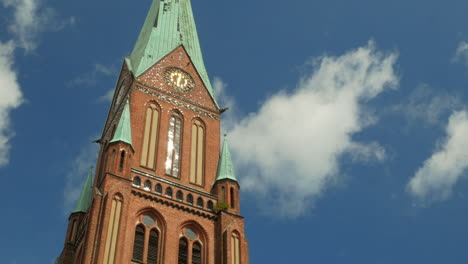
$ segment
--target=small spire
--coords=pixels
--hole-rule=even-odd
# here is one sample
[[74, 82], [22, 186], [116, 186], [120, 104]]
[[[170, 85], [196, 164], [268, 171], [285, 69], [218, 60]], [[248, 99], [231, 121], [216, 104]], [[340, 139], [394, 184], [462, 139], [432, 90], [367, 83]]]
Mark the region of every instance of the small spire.
[[235, 175], [234, 168], [232, 161], [231, 155], [229, 149], [228, 143], [227, 136], [228, 135], [224, 134], [224, 144], [223, 142], [222, 152], [219, 161], [216, 181], [220, 180], [227, 179], [233, 180], [237, 182], [237, 179]]
[[131, 124], [130, 116], [129, 101], [127, 100], [122, 113], [116, 130], [114, 134], [113, 139], [109, 142], [116, 142], [120, 141], [128, 144], [132, 146]]
[[86, 181], [80, 194], [80, 196], [73, 213], [82, 212], [86, 213], [88, 210], [92, 200], [92, 196], [93, 184], [92, 178], [93, 178], [92, 174], [93, 166], [91, 166], [90, 170], [87, 177]]

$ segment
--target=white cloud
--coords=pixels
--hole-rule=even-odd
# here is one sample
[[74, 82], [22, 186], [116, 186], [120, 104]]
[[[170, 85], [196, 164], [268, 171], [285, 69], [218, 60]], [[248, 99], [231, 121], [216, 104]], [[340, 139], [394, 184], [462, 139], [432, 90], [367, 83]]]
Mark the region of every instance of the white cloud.
[[64, 204], [65, 214], [69, 214], [74, 208], [78, 199], [86, 178], [89, 172], [91, 166], [95, 165], [99, 148], [98, 144], [93, 144], [89, 139], [89, 143], [85, 145], [80, 151], [78, 155], [70, 164], [69, 173], [66, 174], [66, 180], [64, 192]]
[[457, 48], [456, 53], [453, 59], [452, 58], [452, 62], [460, 62], [460, 61], [464, 62], [467, 67], [468, 65], [468, 43], [464, 41], [460, 42]]
[[15, 44], [29, 52], [35, 50], [37, 47], [38, 37], [40, 33], [60, 30], [66, 26], [75, 23], [75, 17], [72, 17], [67, 20], [59, 20], [55, 10], [51, 8], [43, 7], [41, 0], [0, 0], [5, 8], [14, 8], [13, 20], [8, 27], [9, 31], [14, 34]]
[[252, 113], [235, 125], [229, 136], [236, 164], [239, 165], [238, 176], [244, 189], [256, 195], [261, 202], [261, 206], [269, 212], [286, 216], [297, 216], [307, 211], [318, 197], [333, 183], [339, 181], [340, 169], [339, 159], [345, 154], [350, 154], [354, 161], [371, 160], [382, 160], [385, 156], [385, 150], [376, 142], [363, 143], [353, 140], [353, 135], [362, 131], [367, 127], [377, 122], [376, 117], [365, 107], [366, 103], [387, 89], [397, 87], [399, 81], [393, 68], [397, 58], [397, 53], [384, 54], [376, 49], [374, 43], [370, 42], [367, 46], [356, 49], [338, 57], [325, 56], [315, 60], [315, 69], [302, 79], [294, 92], [279, 92], [267, 99], [256, 113]]
[[10, 140], [14, 133], [11, 129], [10, 120], [10, 114], [12, 110], [20, 106], [23, 101], [23, 98], [17, 78], [18, 78], [17, 74], [13, 68], [14, 45], [12, 41], [5, 43], [0, 43], [0, 121], [0, 167], [7, 165], [9, 161], [9, 151], [11, 147]]
[[228, 85], [219, 77], [215, 77], [212, 82], [214, 93], [218, 103], [219, 107], [228, 109], [222, 114], [222, 127], [223, 131], [227, 131], [232, 129], [235, 124], [237, 120], [238, 113], [235, 101], [235, 99], [227, 93], [227, 89]]
[[419, 168], [407, 185], [407, 190], [422, 202], [427, 201], [447, 199], [450, 195], [454, 184], [463, 176], [468, 167], [468, 111], [457, 111], [450, 116], [448, 124], [446, 128], [446, 138], [438, 144], [437, 148], [430, 158], [426, 160], [421, 168]]
[[391, 111], [403, 114], [411, 124], [412, 123], [417, 120], [422, 121], [427, 124], [433, 125], [440, 124], [444, 115], [462, 107], [462, 105], [458, 96], [442, 93], [436, 93], [428, 84], [422, 84], [415, 88], [411, 93], [402, 103], [391, 107]]

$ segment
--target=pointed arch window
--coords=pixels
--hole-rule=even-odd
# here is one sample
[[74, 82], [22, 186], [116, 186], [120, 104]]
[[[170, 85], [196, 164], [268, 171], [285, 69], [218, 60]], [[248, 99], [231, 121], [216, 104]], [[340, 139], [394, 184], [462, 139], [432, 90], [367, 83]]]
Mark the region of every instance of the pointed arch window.
[[119, 171], [123, 171], [124, 166], [125, 162], [125, 157], [126, 153], [125, 150], [121, 150], [121, 153], [119, 165]]
[[202, 248], [199, 242], [195, 242], [192, 247], [192, 264], [201, 264], [202, 257], [201, 252]]
[[188, 244], [186, 239], [185, 238], [181, 238], [179, 241], [179, 245], [178, 260], [178, 264], [188, 264]]
[[104, 257], [103, 264], [115, 264], [116, 260], [117, 243], [119, 234], [119, 228], [120, 222], [123, 197], [119, 194], [115, 194], [113, 198], [111, 204], [111, 210], [110, 212], [106, 238], [104, 250]]
[[170, 119], [168, 135], [167, 154], [165, 165], [165, 174], [175, 177], [179, 177], [180, 163], [181, 136], [182, 130], [182, 121], [181, 116], [178, 112], [174, 112]]
[[148, 107], [146, 110], [146, 114], [145, 125], [144, 129], [143, 142], [141, 156], [141, 163], [140, 161], [141, 166], [149, 168], [153, 170], [155, 166], [156, 150], [158, 125], [159, 121], [159, 111], [157, 105], [152, 103]]
[[231, 254], [232, 264], [240, 264], [240, 237], [238, 233], [237, 232], [233, 232], [231, 238]]
[[145, 230], [144, 226], [140, 224], [136, 227], [134, 240], [133, 253], [133, 260], [136, 261], [142, 262], [143, 260], [144, 246], [145, 234]]
[[158, 253], [159, 235], [157, 230], [156, 229], [152, 229], [150, 232], [149, 240], [148, 245], [148, 252], [147, 263], [150, 264], [156, 264], [157, 262]]
[[205, 128], [201, 121], [197, 119], [193, 122], [192, 127], [191, 149], [190, 182], [199, 185], [203, 184], [203, 167], [204, 162], [205, 132]]
[[[160, 240], [161, 236], [161, 227], [159, 223], [155, 217], [151, 214], [143, 214], [138, 217], [138, 224], [135, 229], [135, 233], [133, 250], [132, 261], [134, 262], [150, 264], [158, 264], [160, 257], [160, 251], [159, 245], [161, 244]], [[142, 262], [145, 260], [146, 258], [146, 262]]]

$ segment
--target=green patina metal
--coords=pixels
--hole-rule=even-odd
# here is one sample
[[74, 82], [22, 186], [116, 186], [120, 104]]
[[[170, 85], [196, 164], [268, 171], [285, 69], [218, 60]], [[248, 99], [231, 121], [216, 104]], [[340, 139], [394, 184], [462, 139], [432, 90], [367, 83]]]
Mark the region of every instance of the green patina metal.
[[221, 180], [228, 179], [232, 180], [237, 181], [235, 174], [231, 156], [229, 149], [228, 142], [226, 135], [225, 136], [223, 146], [218, 165], [217, 176], [216, 181]]
[[113, 139], [109, 142], [116, 142], [120, 141], [128, 144], [132, 146], [131, 124], [130, 115], [129, 103], [128, 100], [127, 100], [122, 113], [116, 130], [114, 134]]
[[191, 4], [191, 0], [153, 0], [153, 2], [144, 24], [132, 53], [126, 61], [133, 73], [138, 77], [153, 65], [180, 45], [183, 45], [211, 96], [216, 103], [213, 91], [203, 60]]
[[88, 174], [86, 181], [80, 194], [80, 196], [73, 213], [82, 212], [86, 213], [88, 210], [92, 200], [92, 192], [93, 188], [92, 173], [93, 168], [92, 166]]

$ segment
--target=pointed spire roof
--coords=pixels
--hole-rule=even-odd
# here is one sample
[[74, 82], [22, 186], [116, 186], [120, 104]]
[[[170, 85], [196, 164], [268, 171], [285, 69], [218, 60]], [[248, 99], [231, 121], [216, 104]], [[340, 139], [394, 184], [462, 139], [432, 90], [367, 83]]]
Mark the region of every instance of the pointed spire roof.
[[135, 76], [139, 76], [157, 62], [176, 48], [181, 45], [185, 48], [208, 91], [215, 102], [213, 90], [204, 64], [191, 4], [191, 0], [153, 0], [153, 2], [132, 53], [127, 59], [127, 63]]
[[86, 213], [88, 211], [90, 204], [91, 206], [92, 196], [93, 184], [92, 177], [93, 179], [92, 173], [93, 167], [91, 167], [84, 185], [82, 191], [81, 191], [79, 199], [73, 212], [73, 213], [82, 212]]
[[228, 144], [227, 135], [224, 135], [224, 141], [218, 165], [217, 176], [216, 181], [220, 180], [227, 179], [233, 180], [237, 182], [237, 179], [235, 175], [234, 168]]
[[119, 121], [117, 128], [111, 141], [109, 142], [116, 142], [120, 141], [128, 144], [132, 146], [131, 124], [130, 116], [130, 112], [129, 101], [127, 100], [126, 102]]

